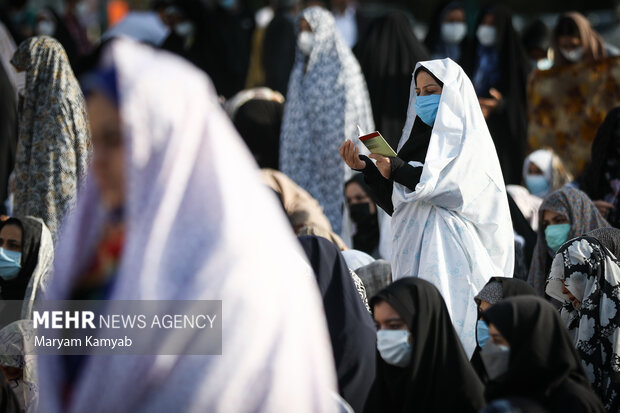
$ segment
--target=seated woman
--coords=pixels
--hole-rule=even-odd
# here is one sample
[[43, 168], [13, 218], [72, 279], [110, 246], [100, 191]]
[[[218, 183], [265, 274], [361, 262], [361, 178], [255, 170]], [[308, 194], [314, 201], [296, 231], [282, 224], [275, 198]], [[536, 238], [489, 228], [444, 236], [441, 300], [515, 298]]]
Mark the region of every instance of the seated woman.
[[480, 351], [490, 339], [488, 330], [488, 326], [485, 321], [481, 319], [481, 314], [493, 305], [508, 297], [527, 295], [536, 295], [534, 289], [528, 284], [520, 279], [501, 277], [492, 277], [486, 285], [474, 299], [478, 308], [479, 317], [476, 326], [477, 347], [471, 360], [474, 368], [483, 382], [488, 381], [488, 376], [480, 357]]
[[326, 239], [315, 236], [303, 236], [298, 239], [313, 269], [322, 298], [334, 356], [340, 394], [356, 412], [361, 412], [371, 387], [375, 371], [375, 331], [371, 317], [367, 308], [366, 292], [360, 279], [349, 270], [336, 246]]
[[377, 329], [377, 371], [375, 380], [364, 410], [365, 413], [382, 412], [476, 412], [484, 405], [483, 386], [470, 364], [451, 322], [447, 308], [438, 289], [428, 282], [415, 277], [406, 277], [395, 282], [377, 294], [370, 302]]
[[53, 266], [54, 250], [50, 232], [41, 220], [30, 217], [13, 217], [0, 223], [0, 298], [4, 300], [24, 300], [20, 319], [27, 319], [31, 318], [34, 301], [41, 297], [45, 290], [47, 279]]
[[568, 239], [584, 235], [588, 232], [600, 228], [610, 226], [601, 215], [594, 204], [586, 194], [581, 191], [567, 186], [548, 195], [540, 206], [539, 217], [540, 224], [537, 233], [538, 237], [528, 277], [528, 283], [533, 286], [538, 295], [544, 295], [546, 279], [555, 253]]
[[471, 82], [460, 66], [449, 59], [419, 62], [414, 72], [407, 118], [396, 157], [371, 156], [376, 162], [376, 166], [368, 157], [360, 156], [353, 142], [347, 141], [340, 147], [341, 155], [351, 168], [362, 171], [365, 179], [375, 195], [377, 205], [392, 216], [392, 253], [393, 279], [412, 275], [432, 282], [440, 291], [446, 302], [455, 327], [469, 357], [475, 349], [475, 327], [477, 312], [473, 298], [486, 283], [492, 274], [512, 277], [514, 269], [514, 237], [503, 177], [493, 143]]
[[591, 389], [579, 359], [561, 319], [554, 307], [539, 297], [522, 296], [508, 298], [494, 305], [482, 314], [482, 318], [489, 326], [490, 340], [482, 350], [481, 355], [490, 379], [486, 386], [485, 395], [488, 402], [523, 398], [538, 403], [552, 413], [572, 412], [577, 413], [605, 412], [599, 399]]
[[346, 205], [343, 217], [343, 229], [342, 236], [344, 241], [353, 248], [366, 253], [377, 259], [381, 258], [389, 261], [391, 257], [391, 217], [376, 205], [371, 188], [365, 183], [363, 174], [356, 174], [345, 183], [345, 195]]
[[[617, 291], [620, 280], [620, 263], [616, 256], [618, 252], [616, 247], [620, 239], [620, 230], [612, 229], [605, 229], [591, 232], [585, 236], [573, 239], [562, 246], [553, 261], [546, 287], [546, 293], [564, 304], [561, 313], [580, 357], [582, 365], [593, 389], [603, 402], [607, 411], [616, 412], [620, 407], [620, 335], [620, 302]], [[599, 231], [604, 231], [605, 235], [597, 238]], [[609, 245], [608, 240], [612, 240], [613, 244]], [[607, 234], [613, 231], [613, 235]]]

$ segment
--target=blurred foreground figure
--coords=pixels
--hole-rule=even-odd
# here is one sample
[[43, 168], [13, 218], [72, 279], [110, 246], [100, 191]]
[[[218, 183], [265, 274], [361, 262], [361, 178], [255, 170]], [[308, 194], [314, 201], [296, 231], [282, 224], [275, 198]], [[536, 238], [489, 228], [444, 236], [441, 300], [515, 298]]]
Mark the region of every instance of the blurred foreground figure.
[[[76, 208], [63, 230], [54, 273], [49, 289], [48, 299], [221, 300], [224, 315], [221, 356], [85, 356], [76, 361], [63, 357], [42, 357], [40, 370], [41, 402], [47, 412], [243, 412], [324, 412], [333, 410], [336, 382], [328, 335], [316, 282], [273, 196], [263, 186], [250, 156], [220, 106], [211, 83], [203, 73], [180, 58], [125, 40], [116, 40], [104, 52], [100, 67], [85, 82], [92, 125], [94, 149], [93, 168]], [[164, 332], [153, 331], [150, 342], [158, 346], [172, 338]], [[194, 344], [192, 337], [173, 336], [187, 349]], [[239, 187], [252, 201], [252, 208], [239, 201]]]

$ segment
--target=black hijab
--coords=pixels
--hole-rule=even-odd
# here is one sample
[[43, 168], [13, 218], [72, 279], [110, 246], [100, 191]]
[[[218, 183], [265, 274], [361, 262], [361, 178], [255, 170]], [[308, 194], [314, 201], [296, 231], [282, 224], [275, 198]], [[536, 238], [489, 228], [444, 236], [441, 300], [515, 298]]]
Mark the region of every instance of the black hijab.
[[295, 58], [297, 37], [295, 20], [291, 11], [287, 9], [276, 10], [274, 17], [265, 30], [265, 35], [263, 43], [262, 60], [263, 67], [265, 74], [265, 85], [270, 88], [279, 92], [286, 96], [288, 89], [289, 78], [294, 64]]
[[[366, 205], [356, 204], [349, 207], [349, 212], [351, 219], [356, 225], [356, 233], [352, 235], [353, 248], [364, 252], [374, 257], [380, 242], [380, 231], [376, 198], [371, 189], [364, 180], [363, 174], [355, 174], [352, 178], [345, 183], [345, 192], [348, 185], [352, 183], [357, 183], [361, 188], [371, 199], [375, 206], [375, 213], [370, 215], [370, 205]], [[360, 213], [355, 209], [360, 207]]]
[[399, 12], [391, 12], [373, 22], [366, 37], [360, 44], [360, 65], [366, 80], [370, 97], [376, 127], [392, 147], [396, 148], [401, 137], [403, 127], [406, 121], [411, 77], [417, 61], [429, 60], [429, 55], [425, 48], [415, 36], [410, 22], [406, 16]]
[[0, 212], [7, 212], [3, 202], [8, 196], [8, 189], [9, 177], [14, 167], [17, 143], [17, 101], [14, 89], [3, 66], [0, 63]]
[[[442, 58], [447, 57], [445, 49], [445, 43], [441, 36], [441, 28], [443, 23], [443, 19], [446, 13], [457, 8], [465, 9], [464, 4], [460, 1], [448, 0], [440, 3], [435, 9], [432, 16], [427, 34], [424, 41], [425, 48], [430, 52], [432, 58]], [[456, 63], [460, 63], [463, 57], [463, 53], [466, 49], [469, 42], [468, 36], [465, 36], [458, 47], [461, 49], [461, 59]]]
[[524, 263], [525, 267], [522, 274], [521, 271], [517, 272], [517, 268], [515, 265], [515, 276], [522, 279], [527, 279], [528, 273], [531, 263], [534, 250], [537, 240], [537, 235], [523, 214], [510, 194], [507, 194], [510, 213], [513, 225], [513, 228], [517, 234], [524, 238], [525, 244], [523, 249], [524, 257]]
[[589, 232], [585, 235], [596, 239], [620, 261], [620, 229], [612, 228], [600, 228]]
[[279, 155], [279, 146], [280, 130], [282, 121], [284, 105], [279, 102], [261, 99], [253, 99], [242, 105], [235, 114], [233, 122], [237, 130], [245, 142], [261, 168], [278, 169]]
[[[496, 46], [499, 56], [500, 81], [495, 87], [501, 93], [503, 98], [499, 108], [492, 113], [487, 120], [487, 124], [495, 145], [506, 184], [520, 184], [522, 180], [522, 168], [527, 147], [527, 100], [526, 91], [527, 77], [529, 73], [529, 61], [522, 45], [521, 41], [512, 24], [512, 13], [505, 7], [501, 5], [495, 5], [483, 11], [480, 16], [476, 29], [478, 28], [484, 16], [490, 13], [494, 15], [495, 20], [494, 25], [497, 31], [497, 41]], [[473, 42], [464, 55], [462, 65], [466, 73], [473, 79], [474, 73], [477, 67], [477, 52], [478, 42]]]
[[[603, 123], [599, 128], [592, 144], [591, 155], [591, 160], [589, 164], [582, 175], [578, 180], [579, 186], [592, 200], [603, 200], [607, 194], [614, 192], [610, 185], [610, 180], [615, 179], [620, 179], [620, 107], [616, 107], [608, 113]], [[607, 217], [609, 222], [615, 227], [620, 226], [620, 212], [611, 210], [611, 216]], [[616, 202], [616, 209], [620, 205]]]
[[371, 307], [381, 302], [386, 302], [396, 310], [408, 327], [413, 339], [411, 361], [409, 366], [401, 368], [387, 364], [377, 352], [377, 375], [364, 412], [476, 412], [484, 406], [483, 386], [470, 364], [452, 324], [447, 308], [438, 290], [430, 283], [419, 278], [407, 277], [395, 282], [377, 294], [371, 301]]
[[334, 355], [340, 395], [353, 407], [357, 413], [361, 411], [375, 376], [376, 331], [372, 319], [358, 293], [342, 255], [336, 246], [326, 239], [314, 236], [301, 236], [299, 240], [314, 271], [322, 298]]
[[0, 230], [7, 225], [16, 225], [22, 229], [22, 246], [21, 269], [17, 277], [7, 281], [0, 278], [0, 297], [5, 300], [23, 300], [25, 295], [28, 284], [38, 263], [38, 258], [41, 240], [42, 227], [41, 223], [29, 217], [25, 218], [12, 217], [0, 224]]
[[511, 397], [525, 397], [537, 401], [553, 412], [603, 412], [604, 408], [590, 387], [588, 380], [581, 366], [580, 360], [567, 331], [556, 309], [548, 302], [538, 297], [523, 296], [506, 299], [488, 309], [481, 315], [488, 324], [493, 324], [508, 342], [510, 346], [509, 371], [488, 383], [485, 394], [488, 400]]

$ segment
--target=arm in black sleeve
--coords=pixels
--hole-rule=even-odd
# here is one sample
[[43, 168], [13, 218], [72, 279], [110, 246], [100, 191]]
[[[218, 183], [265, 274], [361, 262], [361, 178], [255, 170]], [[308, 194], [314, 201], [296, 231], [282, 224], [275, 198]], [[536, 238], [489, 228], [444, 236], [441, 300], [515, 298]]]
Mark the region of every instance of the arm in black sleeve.
[[372, 197], [380, 208], [381, 207], [385, 212], [391, 216], [393, 212], [392, 195], [392, 191], [393, 185], [392, 181], [383, 177], [373, 162], [366, 155], [358, 155], [361, 160], [365, 161], [366, 165], [364, 169], [358, 171], [363, 172], [365, 181], [372, 191], [373, 192]]
[[412, 191], [415, 191], [415, 188], [420, 180], [423, 167], [413, 167], [400, 158], [396, 157], [390, 157], [391, 175], [392, 180], [406, 187]]

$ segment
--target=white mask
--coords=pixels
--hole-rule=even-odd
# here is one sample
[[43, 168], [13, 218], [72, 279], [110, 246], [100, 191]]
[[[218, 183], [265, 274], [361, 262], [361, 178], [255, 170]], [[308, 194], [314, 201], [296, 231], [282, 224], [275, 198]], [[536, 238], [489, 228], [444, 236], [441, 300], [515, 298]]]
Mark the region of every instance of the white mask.
[[544, 71], [547, 70], [551, 69], [553, 65], [553, 61], [547, 58], [543, 58], [543, 59], [538, 60], [536, 64], [538, 70]]
[[484, 46], [491, 46], [496, 43], [497, 31], [495, 27], [490, 25], [480, 25], [477, 30], [476, 34], [479, 42]]
[[409, 341], [410, 333], [406, 330], [379, 330], [377, 333], [377, 348], [381, 356], [386, 363], [399, 367], [405, 367], [410, 363], [412, 350]]
[[309, 56], [313, 48], [314, 40], [314, 34], [308, 31], [304, 31], [299, 34], [297, 44], [299, 48], [304, 55]]
[[36, 30], [37, 35], [53, 36], [56, 30], [56, 25], [54, 22], [46, 20], [42, 20], [37, 23]]
[[174, 32], [179, 36], [184, 38], [192, 34], [194, 30], [194, 26], [192, 22], [188, 21], [184, 21], [186, 22], [179, 23], [174, 26]]
[[510, 353], [510, 347], [502, 345], [497, 345], [491, 341], [488, 341], [482, 348], [480, 354], [486, 371], [488, 375], [489, 379], [493, 380], [501, 376], [508, 371], [509, 367]]
[[466, 23], [462, 22], [455, 22], [451, 23], [442, 23], [441, 28], [441, 35], [444, 42], [453, 44], [457, 44], [461, 42], [467, 33], [467, 27]]
[[584, 54], [584, 50], [582, 46], [580, 46], [570, 51], [562, 48], [560, 48], [560, 51], [564, 58], [569, 61], [573, 63], [574, 63], [578, 62], [582, 60]]

